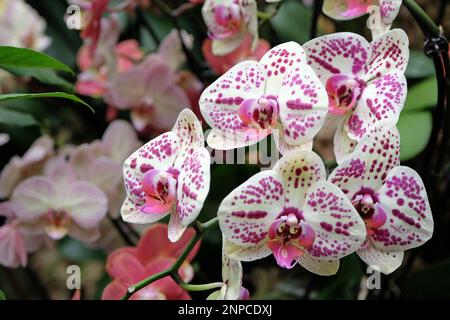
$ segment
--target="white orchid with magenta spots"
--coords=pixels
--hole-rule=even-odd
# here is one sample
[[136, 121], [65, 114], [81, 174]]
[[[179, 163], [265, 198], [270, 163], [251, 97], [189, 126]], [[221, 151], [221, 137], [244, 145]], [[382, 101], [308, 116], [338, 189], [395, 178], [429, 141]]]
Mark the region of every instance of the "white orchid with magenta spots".
[[361, 35], [350, 33], [339, 33], [323, 36], [308, 42], [303, 46], [308, 56], [308, 61], [326, 88], [329, 99], [329, 117], [337, 118], [339, 123], [334, 138], [334, 151], [338, 163], [347, 155], [353, 151], [359, 140], [373, 128], [379, 121], [388, 120], [396, 124], [406, 99], [407, 85], [404, 73], [406, 69], [409, 57], [408, 38], [404, 31], [398, 29], [394, 29], [369, 44]]
[[433, 231], [433, 219], [425, 188], [419, 175], [413, 170], [407, 167], [399, 166], [399, 134], [395, 125], [384, 122], [373, 129], [359, 144], [352, 155], [343, 161], [333, 172], [329, 178], [329, 181], [339, 187], [345, 193], [365, 222], [367, 233], [367, 238], [363, 245], [357, 252], [363, 261], [385, 274], [391, 273], [401, 265], [403, 259], [404, 251], [422, 245], [431, 238]]
[[203, 92], [199, 103], [202, 114], [209, 125], [213, 128], [207, 139], [210, 147], [221, 150], [226, 150], [255, 144], [269, 135], [276, 129], [279, 134], [279, 140], [275, 138], [281, 153], [301, 148], [311, 149], [313, 138], [323, 124], [327, 112], [328, 100], [325, 90], [313, 70], [307, 64], [306, 54], [300, 45], [294, 42], [289, 42], [274, 47], [264, 55], [259, 63], [254, 61], [246, 61], [238, 64], [218, 79]]
[[153, 223], [170, 214], [168, 233], [169, 239], [174, 243], [181, 237], [187, 226], [195, 220], [200, 212], [209, 190], [210, 178], [210, 156], [204, 145], [204, 139], [201, 124], [191, 110], [185, 109], [180, 114], [172, 131], [163, 134], [150, 141], [132, 154], [124, 163], [124, 177], [127, 196], [121, 210], [122, 218], [126, 221], [132, 223]]
[[237, 49], [248, 34], [252, 37], [253, 49], [256, 46], [258, 38], [257, 4], [255, 0], [206, 0], [202, 8], [202, 14], [204, 21], [208, 28], [208, 34], [212, 41], [212, 54], [219, 56], [223, 56]]
[[356, 251], [362, 244], [365, 238], [365, 229], [363, 221], [343, 192], [334, 185], [326, 181], [325, 168], [320, 158], [311, 151], [302, 150], [289, 153], [282, 157], [272, 170], [268, 170], [255, 175], [227, 196], [220, 205], [218, 215], [221, 229], [228, 242], [224, 252], [233, 259], [244, 261], [252, 261], [273, 254], [279, 266], [285, 268], [292, 268], [298, 263], [308, 270], [320, 275], [331, 275], [337, 272], [339, 265], [339, 259]]

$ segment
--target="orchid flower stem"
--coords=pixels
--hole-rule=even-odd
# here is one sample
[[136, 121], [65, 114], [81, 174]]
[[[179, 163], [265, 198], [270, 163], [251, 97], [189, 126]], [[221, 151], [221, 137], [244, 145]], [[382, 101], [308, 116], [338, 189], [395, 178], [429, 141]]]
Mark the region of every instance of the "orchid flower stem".
[[222, 282], [213, 282], [215, 283], [199, 284], [191, 284], [183, 283], [179, 284], [182, 288], [188, 291], [205, 291], [214, 289], [219, 288], [221, 288], [223, 284]]
[[135, 243], [124, 229], [120, 222], [117, 220], [108, 215], [108, 218], [119, 234], [127, 245], [132, 246], [136, 245], [135, 244]]
[[269, 12], [257, 11], [257, 16], [260, 20], [259, 25], [260, 28], [265, 23], [274, 17], [278, 12], [281, 6], [282, 2], [281, 0], [280, 2], [276, 3], [272, 10], [272, 11]]
[[[131, 295], [150, 284], [158, 280], [169, 276], [182, 287], [187, 286], [193, 290], [187, 289], [185, 290], [197, 291], [210, 290], [206, 288], [209, 286], [211, 290], [212, 289], [217, 287], [218, 283], [208, 284], [202, 285], [193, 285], [185, 284], [179, 275], [178, 271], [198, 242], [202, 239], [204, 235], [208, 230], [212, 229], [218, 225], [218, 218], [214, 218], [204, 223], [196, 222], [193, 224], [196, 231], [196, 235], [192, 238], [184, 250], [171, 267], [163, 271], [146, 278], [135, 284], [129, 287], [126, 293], [122, 298], [122, 300], [128, 300]], [[215, 286], [211, 287], [214, 284]]]
[[310, 35], [310, 39], [317, 37], [318, 22], [322, 8], [323, 4], [323, 0], [315, 0], [313, 4], [313, 15], [311, 20]]
[[405, 5], [414, 17], [422, 29], [426, 37], [438, 37], [440, 34], [440, 30], [438, 26], [434, 22], [430, 16], [413, 0], [403, 0], [404, 5]]

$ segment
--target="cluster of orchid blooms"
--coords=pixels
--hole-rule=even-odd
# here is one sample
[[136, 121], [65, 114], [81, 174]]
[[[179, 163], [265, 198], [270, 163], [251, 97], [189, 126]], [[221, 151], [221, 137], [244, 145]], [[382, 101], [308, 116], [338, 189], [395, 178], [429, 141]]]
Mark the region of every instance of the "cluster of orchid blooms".
[[[326, 276], [337, 273], [340, 259], [355, 252], [364, 262], [387, 275], [401, 266], [404, 251], [424, 244], [433, 234], [433, 218], [423, 182], [414, 170], [400, 165], [400, 137], [396, 125], [407, 94], [407, 84], [404, 74], [409, 58], [408, 37], [401, 29], [389, 29], [402, 1], [325, 0], [324, 12], [335, 19], [349, 19], [367, 13], [369, 5], [378, 4], [383, 24], [375, 31], [372, 43], [355, 33], [339, 33], [322, 36], [301, 45], [290, 41], [271, 48], [266, 41], [258, 39], [257, 7], [255, 0], [205, 0], [202, 11], [210, 36], [203, 45], [203, 52], [214, 71], [223, 75], [204, 90], [201, 83], [191, 72], [180, 69], [186, 60], [181, 45], [190, 46], [192, 38], [184, 32], [173, 31], [162, 42], [157, 52], [145, 56], [135, 39], [118, 42], [119, 28], [113, 12], [108, 18], [103, 17], [110, 1], [82, 1], [89, 14], [82, 35], [86, 40], [77, 57], [81, 69], [76, 86], [79, 93], [103, 98], [110, 107], [108, 118], [115, 119], [118, 110], [129, 109], [134, 128], [139, 131], [151, 130], [161, 134], [141, 147], [133, 129], [126, 121], [114, 120], [101, 140], [79, 146], [66, 147], [54, 152], [52, 139], [45, 136], [36, 141], [23, 157], [12, 158], [0, 176], [0, 196], [10, 199], [1, 204], [0, 214], [6, 216], [8, 222], [0, 228], [0, 263], [12, 267], [26, 265], [27, 254], [49, 238], [57, 240], [68, 234], [83, 241], [95, 241], [99, 236], [99, 226], [107, 213], [120, 212], [124, 221], [136, 224], [156, 223], [148, 229], [137, 247], [122, 248], [109, 255], [106, 269], [114, 280], [104, 292], [103, 298], [114, 299], [124, 296], [127, 287], [171, 266], [195, 232], [189, 226], [196, 221], [210, 190], [210, 155], [206, 148], [202, 126], [195, 113], [197, 101], [203, 118], [212, 129], [206, 140], [212, 149], [227, 150], [253, 145], [273, 134], [282, 157], [274, 166], [255, 175], [231, 192], [221, 203], [217, 214], [223, 238], [223, 287], [210, 298], [243, 299], [249, 294], [242, 286], [242, 261], [252, 261], [273, 255], [279, 267], [290, 269], [298, 264], [313, 273]], [[165, 277], [132, 294], [132, 299], [182, 299], [190, 296], [171, 279]], [[337, 168], [329, 174], [321, 158], [312, 150], [314, 137], [332, 131]], [[197, 246], [179, 270], [181, 278], [187, 283], [194, 276], [190, 262], [197, 250]], [[126, 8], [151, 3], [128, 1]], [[155, 222], [170, 216], [168, 226]], [[178, 116], [171, 131], [162, 133]], [[119, 211], [117, 201], [125, 199]], [[123, 162], [124, 189], [121, 179]]]

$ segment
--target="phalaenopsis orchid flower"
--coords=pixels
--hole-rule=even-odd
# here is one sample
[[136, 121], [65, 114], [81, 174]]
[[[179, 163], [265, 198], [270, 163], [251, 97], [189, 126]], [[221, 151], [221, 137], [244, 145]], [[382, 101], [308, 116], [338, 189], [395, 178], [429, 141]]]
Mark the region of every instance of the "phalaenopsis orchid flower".
[[54, 143], [53, 139], [46, 135], [44, 135], [34, 141], [27, 152], [22, 157], [14, 156], [3, 169], [0, 175], [0, 198], [8, 198], [11, 194], [18, 183], [29, 177], [40, 173], [46, 161], [52, 157], [54, 153]]
[[336, 273], [339, 266], [339, 259], [356, 251], [362, 244], [366, 235], [364, 224], [352, 204], [341, 190], [326, 180], [325, 168], [321, 158], [311, 151], [302, 150], [290, 152], [283, 156], [273, 169], [258, 173], [228, 195], [221, 204], [218, 211], [220, 226], [228, 242], [225, 253], [233, 259], [244, 261], [252, 261], [273, 254], [279, 266], [285, 268], [292, 268], [298, 263], [308, 270], [320, 275], [331, 275]]
[[43, 233], [53, 240], [58, 240], [68, 235], [85, 242], [95, 241], [99, 237], [98, 224], [105, 216], [108, 206], [107, 199], [104, 193], [94, 185], [87, 182], [78, 180], [74, 169], [63, 157], [57, 157], [48, 162], [44, 171], [45, 175], [31, 177], [21, 182], [14, 190], [10, 201], [15, 215], [22, 223], [26, 224], [29, 231], [36, 234]]
[[279, 139], [275, 139], [282, 154], [293, 149], [305, 148], [311, 149], [313, 138], [322, 126], [327, 112], [328, 99], [325, 89], [312, 69], [307, 64], [307, 57], [301, 46], [294, 42], [289, 42], [274, 47], [264, 55], [259, 63], [255, 61], [246, 61], [238, 64], [222, 76], [205, 90], [200, 99], [200, 109], [205, 120], [213, 128], [207, 139], [209, 146], [216, 149], [223, 150], [237, 148], [254, 144], [271, 134], [274, 130], [279, 133]]
[[208, 28], [209, 36], [213, 41], [212, 46], [212, 54], [221, 56], [228, 54], [238, 48], [244, 39], [249, 34], [253, 40], [253, 48], [255, 48], [258, 37], [257, 5], [255, 0], [206, 0], [202, 8], [202, 13], [204, 21]]
[[397, 128], [388, 122], [382, 122], [371, 130], [359, 143], [354, 152], [341, 163], [331, 174], [329, 181], [339, 187], [353, 204], [365, 223], [367, 231], [367, 236], [366, 240], [357, 252], [361, 259], [369, 265], [385, 274], [391, 273], [401, 265], [403, 259], [404, 251], [422, 245], [431, 238], [433, 231], [433, 219], [425, 188], [421, 179], [417, 172], [407, 167], [400, 166], [399, 153], [400, 142]]
[[172, 131], [163, 134], [150, 141], [132, 154], [124, 163], [124, 175], [127, 198], [122, 207], [122, 217], [125, 221], [133, 223], [153, 223], [170, 214], [170, 220], [168, 229], [169, 239], [174, 242], [180, 238], [187, 226], [193, 222], [200, 212], [209, 190], [210, 176], [210, 156], [204, 145], [204, 139], [201, 124], [193, 113], [189, 109], [185, 109], [180, 114]]
[[[167, 240], [167, 225], [158, 223], [149, 227], [140, 239], [137, 247], [127, 247], [121, 248], [111, 253], [108, 257], [106, 264], [106, 270], [113, 280], [105, 289], [102, 295], [102, 300], [120, 300], [127, 291], [128, 287], [152, 275], [162, 271], [170, 267], [181, 254], [183, 250], [195, 233], [194, 229], [189, 227], [177, 243], [172, 243]], [[132, 300], [183, 300], [190, 299], [189, 294], [174, 282], [175, 281], [168, 277], [154, 282], [133, 294], [130, 298]], [[194, 271], [190, 263], [195, 256], [200, 246], [196, 245], [180, 268], [179, 273], [183, 281], [187, 282], [191, 281], [194, 275]]]
[[369, 44], [362, 36], [351, 33], [339, 33], [323, 36], [308, 42], [303, 46], [308, 56], [308, 62], [326, 87], [329, 100], [329, 118], [334, 118], [338, 123], [337, 130], [334, 136], [334, 151], [338, 163], [347, 155], [351, 153], [360, 139], [372, 129], [380, 120], [388, 120], [396, 124], [406, 99], [407, 87], [406, 79], [404, 75], [409, 57], [408, 38], [404, 31], [398, 29], [394, 29]]
[[400, 9], [403, 0], [325, 0], [323, 6], [323, 12], [330, 17], [337, 20], [349, 20], [368, 14], [374, 15], [369, 21], [372, 34], [374, 39], [386, 33], [390, 28]]
[[231, 68], [238, 63], [247, 60], [252, 60], [259, 61], [263, 57], [266, 52], [270, 50], [270, 45], [267, 41], [263, 39], [259, 39], [256, 45], [256, 48], [253, 49], [251, 36], [246, 36], [238, 48], [231, 52], [225, 55], [221, 56], [214, 55], [212, 52], [212, 45], [213, 41], [211, 39], [207, 39], [203, 42], [202, 49], [203, 54], [209, 65], [218, 75], [222, 75]]
[[103, 14], [107, 11], [110, 0], [92, 0], [88, 1], [84, 0], [72, 0], [72, 2], [79, 5], [84, 9], [85, 13], [85, 17], [83, 23], [81, 35], [82, 39], [88, 39], [90, 43], [89, 45], [89, 49], [92, 55], [95, 52], [98, 41], [99, 40], [102, 28], [101, 22]]

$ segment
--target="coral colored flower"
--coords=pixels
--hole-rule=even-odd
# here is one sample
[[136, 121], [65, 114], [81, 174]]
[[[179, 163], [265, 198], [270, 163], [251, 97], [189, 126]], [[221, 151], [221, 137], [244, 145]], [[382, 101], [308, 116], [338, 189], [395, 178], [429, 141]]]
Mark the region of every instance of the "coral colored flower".
[[51, 39], [45, 35], [46, 22], [36, 11], [23, 0], [2, 0], [0, 3], [0, 45], [5, 46], [25, 47], [40, 51], [44, 50], [51, 44]]
[[103, 26], [94, 55], [91, 53], [88, 45], [82, 46], [77, 55], [77, 63], [81, 71], [76, 82], [76, 91], [80, 94], [96, 97], [101, 97], [105, 95], [108, 89], [108, 82], [118, 74], [131, 69], [139, 61], [143, 58], [143, 53], [137, 41], [132, 39], [117, 43], [119, 36], [119, 29], [118, 22], [113, 18], [101, 20]]
[[44, 230], [50, 239], [59, 240], [68, 234], [73, 237], [82, 241], [89, 242], [95, 241], [99, 237], [98, 225], [107, 212], [107, 198], [101, 190], [87, 182], [77, 180], [75, 171], [63, 158], [56, 158], [46, 165], [45, 176], [34, 176], [23, 181], [15, 188], [11, 198], [11, 203], [18, 219], [22, 222], [28, 224], [29, 230]]
[[249, 300], [249, 293], [247, 289], [242, 286], [242, 282], [243, 274], [242, 265], [240, 261], [232, 259], [225, 254], [225, 248], [227, 245], [227, 240], [223, 239], [222, 266], [222, 274], [223, 284], [220, 290], [216, 291], [212, 293], [208, 296], [208, 300]]
[[124, 175], [127, 198], [122, 207], [122, 217], [125, 221], [133, 223], [153, 223], [170, 214], [170, 220], [168, 230], [170, 240], [174, 242], [180, 238], [187, 226], [193, 222], [200, 212], [209, 190], [210, 176], [210, 156], [204, 145], [204, 140], [201, 125], [190, 109], [185, 109], [180, 114], [172, 131], [163, 134], [150, 141], [131, 155], [124, 163]]
[[[149, 227], [145, 233], [141, 238], [137, 247], [127, 247], [118, 249], [109, 255], [106, 264], [106, 270], [113, 280], [105, 289], [102, 296], [102, 300], [119, 300], [126, 292], [128, 287], [152, 275], [170, 267], [181, 254], [186, 245], [196, 232], [192, 228], [188, 229], [177, 243], [172, 243], [167, 240], [167, 225], [158, 223]], [[129, 299], [134, 300], [180, 300], [190, 299], [189, 294], [175, 283], [170, 277], [166, 277], [151, 284], [133, 294]], [[193, 259], [199, 248], [198, 244], [191, 252], [179, 270], [179, 272], [185, 282], [189, 282], [193, 277], [193, 270], [189, 262]]]
[[33, 175], [39, 174], [42, 169], [44, 164], [54, 153], [54, 141], [48, 136], [42, 136], [35, 141], [30, 147], [29, 149], [22, 157], [14, 156], [3, 169], [0, 175], [0, 198], [8, 198], [19, 182]]
[[[348, 20], [362, 16], [369, 13], [378, 15], [380, 21], [374, 21], [375, 25], [371, 26], [374, 37], [374, 40], [377, 36], [381, 35], [389, 30], [394, 20], [398, 13], [402, 3], [402, 0], [325, 0], [323, 6], [323, 12], [330, 17], [337, 20]], [[375, 8], [377, 8], [377, 13], [370, 10]]]
[[200, 99], [200, 106], [202, 114], [207, 123], [213, 128], [207, 139], [209, 146], [216, 149], [223, 150], [232, 149], [254, 144], [271, 134], [276, 129], [279, 134], [279, 141], [275, 138], [281, 153], [298, 148], [311, 148], [313, 136], [319, 131], [324, 121], [327, 111], [328, 99], [324, 88], [314, 72], [307, 64], [306, 55], [301, 46], [294, 42], [289, 42], [274, 47], [264, 55], [259, 63], [255, 61], [245, 61], [232, 68], [204, 91]]
[[253, 0], [206, 0], [202, 8], [202, 13], [204, 21], [208, 28], [210, 38], [213, 40], [212, 47], [212, 51], [214, 55], [225, 55], [233, 51], [239, 47], [241, 43], [248, 34], [252, 37], [254, 48], [258, 39], [257, 3]]
[[339, 259], [352, 253], [360, 247], [366, 236], [364, 224], [349, 200], [339, 188], [326, 181], [325, 168], [321, 159], [314, 152], [302, 150], [289, 153], [282, 157], [272, 170], [268, 170], [255, 175], [233, 191], [222, 202], [217, 213], [221, 229], [229, 243], [226, 248], [226, 254], [233, 259], [244, 261], [252, 261], [273, 254], [279, 266], [285, 268], [292, 268], [298, 263], [308, 270], [320, 275], [328, 275], [335, 274], [339, 266]]
[[433, 231], [433, 219], [425, 188], [419, 175], [413, 170], [407, 167], [399, 166], [399, 134], [395, 125], [384, 122], [377, 126], [360, 141], [353, 154], [344, 160], [331, 174], [329, 181], [339, 187], [353, 204], [365, 223], [367, 231], [367, 239], [357, 252], [361, 259], [369, 265], [385, 274], [389, 274], [398, 268], [402, 262], [404, 251], [421, 245], [431, 238]]
[[122, 165], [126, 158], [135, 150], [142, 145], [131, 125], [127, 122], [123, 120], [114, 120], [108, 127], [103, 135], [102, 139], [94, 141], [88, 144], [82, 144], [71, 151], [69, 161], [75, 170], [78, 178], [90, 182], [102, 190], [108, 197], [109, 213], [114, 217], [118, 216], [120, 212], [120, 208], [126, 196], [122, 178]]
[[338, 119], [338, 126], [334, 138], [334, 151], [338, 163], [347, 155], [351, 153], [361, 138], [370, 131], [372, 127], [382, 120], [388, 120], [393, 123], [397, 122], [405, 100], [407, 91], [407, 84], [404, 74], [409, 59], [408, 38], [404, 31], [396, 29], [369, 43], [361, 36], [351, 33], [340, 33], [319, 37], [308, 42], [303, 46], [308, 56], [309, 63], [316, 72], [319, 78], [326, 87], [329, 99], [329, 116]]
[[81, 33], [81, 37], [84, 39], [90, 39], [90, 44], [89, 46], [91, 54], [93, 54], [97, 46], [98, 41], [100, 37], [101, 31], [101, 20], [104, 13], [107, 10], [110, 0], [94, 0], [87, 2], [88, 6], [86, 11], [86, 17], [84, 23], [83, 31]]
[[230, 69], [235, 65], [240, 62], [247, 60], [252, 60], [259, 61], [263, 56], [266, 52], [270, 50], [270, 44], [266, 40], [262, 39], [258, 40], [255, 50], [252, 50], [252, 40], [250, 36], [246, 36], [238, 48], [231, 52], [225, 55], [221, 56], [213, 55], [212, 50], [212, 43], [213, 43], [211, 39], [207, 39], [203, 42], [202, 49], [203, 54], [205, 58], [210, 66], [217, 74], [221, 75]]

